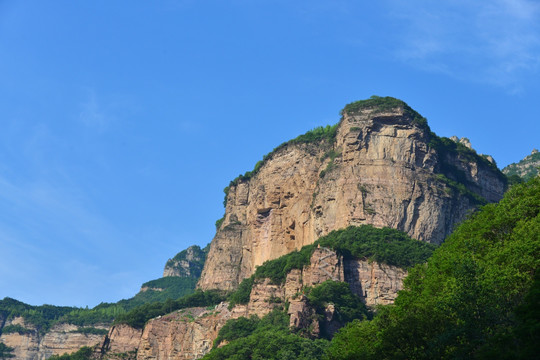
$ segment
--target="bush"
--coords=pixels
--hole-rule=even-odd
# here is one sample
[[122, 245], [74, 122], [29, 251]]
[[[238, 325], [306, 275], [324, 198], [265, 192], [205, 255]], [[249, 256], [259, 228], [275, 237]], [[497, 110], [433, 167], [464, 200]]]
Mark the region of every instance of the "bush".
[[19, 324], [14, 324], [16, 325], [9, 325], [4, 327], [1, 331], [2, 334], [18, 333], [19, 335], [23, 335], [28, 334], [32, 332], [33, 331], [24, 327]]

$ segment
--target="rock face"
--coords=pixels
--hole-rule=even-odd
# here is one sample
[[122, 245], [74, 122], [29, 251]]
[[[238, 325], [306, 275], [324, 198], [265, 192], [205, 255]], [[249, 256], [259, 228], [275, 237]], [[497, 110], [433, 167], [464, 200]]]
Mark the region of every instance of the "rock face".
[[101, 347], [101, 353], [107, 353], [108, 357], [112, 357], [116, 355], [133, 353], [131, 354], [136, 354], [142, 334], [142, 330], [133, 328], [124, 324], [112, 326], [105, 338]]
[[[42, 335], [30, 324], [26, 324], [21, 316], [6, 321], [6, 326], [13, 325], [19, 325], [28, 330], [28, 332], [23, 334], [15, 333], [2, 334], [0, 341], [10, 347], [14, 348], [15, 359], [19, 360], [43, 360], [48, 358], [53, 355], [60, 355], [66, 353], [72, 353], [77, 351], [84, 346], [93, 346], [99, 343], [103, 342], [103, 335], [89, 334], [85, 334], [76, 332], [79, 327], [72, 324], [58, 324], [52, 327], [46, 334]], [[105, 327], [99, 326], [96, 328], [105, 329]]]
[[202, 249], [198, 246], [194, 245], [177, 254], [174, 258], [168, 260], [164, 268], [163, 277], [173, 276], [182, 277], [189, 277], [198, 278], [202, 271], [206, 257], [207, 252], [207, 248]]
[[[227, 303], [223, 303], [213, 308], [194, 308], [179, 310], [167, 315], [150, 320], [142, 332], [124, 325], [112, 327], [102, 347], [108, 358], [117, 353], [136, 353], [137, 360], [150, 359], [198, 359], [210, 351], [220, 330], [228, 320], [243, 316], [248, 317], [255, 315], [262, 317], [283, 304], [289, 303], [288, 311], [291, 326], [306, 331], [313, 337], [320, 336], [321, 324], [315, 316], [315, 311], [309, 304], [302, 292], [305, 286], [315, 286], [327, 280], [348, 281], [352, 290], [363, 299], [368, 306], [392, 303], [402, 286], [402, 281], [407, 273], [400, 268], [357, 260], [346, 260], [328, 248], [318, 248], [313, 252], [310, 265], [301, 269], [294, 269], [287, 274], [286, 281], [280, 285], [272, 284], [269, 279], [259, 280], [252, 286], [249, 303], [229, 309]], [[337, 331], [341, 325], [335, 319], [335, 310], [331, 303], [325, 311], [324, 328], [331, 333]]]
[[219, 330], [229, 319], [233, 318], [233, 314], [227, 309], [227, 304], [223, 303], [215, 308], [209, 310], [202, 308], [195, 308], [180, 310], [159, 318], [154, 319], [148, 322], [144, 329], [139, 345], [137, 355], [137, 359], [198, 359], [211, 350], [213, 344], [213, 340], [217, 337]]
[[[414, 122], [414, 117], [404, 104], [383, 110], [369, 107], [344, 113], [334, 140], [323, 139], [315, 142], [285, 144], [272, 153], [255, 174], [231, 183], [227, 197], [225, 217], [211, 244], [207, 261], [198, 284], [198, 288], [230, 290], [236, 288], [241, 280], [251, 275], [257, 266], [311, 243], [331, 231], [352, 225], [371, 224], [377, 227], [389, 227], [404, 231], [414, 238], [438, 244], [450, 233], [454, 224], [462, 220], [469, 211], [475, 208], [474, 196], [482, 197], [489, 201], [498, 201], [506, 188], [502, 174], [470, 150], [474, 156], [466, 156], [458, 151], [439, 153], [429, 144], [434, 137], [427, 126]], [[465, 187], [459, 191], [454, 180], [461, 180]]]

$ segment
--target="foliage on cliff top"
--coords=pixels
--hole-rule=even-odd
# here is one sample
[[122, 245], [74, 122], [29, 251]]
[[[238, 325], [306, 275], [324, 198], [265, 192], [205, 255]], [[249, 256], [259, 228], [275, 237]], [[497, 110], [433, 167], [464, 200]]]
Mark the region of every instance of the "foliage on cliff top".
[[376, 114], [393, 111], [397, 108], [403, 110], [404, 115], [409, 117], [414, 124], [416, 124], [422, 128], [429, 130], [426, 118], [422, 116], [403, 101], [392, 97], [382, 97], [374, 95], [367, 99], [353, 102], [346, 105], [341, 112], [341, 114], [349, 113], [355, 113], [360, 111], [369, 109], [372, 110], [372, 114]]
[[[245, 359], [257, 359], [278, 360], [289, 359], [310, 360], [322, 358], [328, 341], [320, 339], [316, 340], [310, 340], [292, 333], [289, 328], [289, 316], [283, 311], [275, 310], [260, 319], [255, 316], [248, 319], [244, 318], [229, 320], [220, 331], [213, 350], [201, 359], [206, 360]], [[218, 348], [216, 346], [224, 340], [229, 341], [228, 345]]]
[[528, 359], [538, 355], [538, 339], [540, 335], [540, 307], [538, 295], [540, 291], [540, 276], [538, 272], [540, 247], [540, 179], [535, 179], [525, 184], [512, 186], [500, 203], [487, 205], [458, 227], [436, 251], [426, 264], [419, 265], [410, 271], [404, 283], [405, 289], [400, 292], [393, 306], [382, 307], [373, 321], [350, 324], [336, 335], [329, 350], [329, 359], [350, 359], [354, 358], [371, 359], [480, 359], [503, 358]]
[[313, 244], [305, 246], [300, 249], [273, 260], [266, 261], [263, 265], [259, 266], [251, 277], [243, 280], [236, 291], [229, 296], [230, 305], [247, 303], [253, 282], [257, 279], [269, 278], [274, 283], [284, 283], [287, 273], [294, 269], [300, 269], [310, 264], [310, 258], [318, 245], [332, 249], [347, 258], [365, 259], [403, 268], [407, 268], [426, 261], [435, 249], [434, 245], [412, 239], [406, 234], [398, 230], [387, 228], [378, 229], [370, 225], [363, 225], [358, 227], [350, 226], [345, 229], [333, 231], [327, 235], [320, 238]]
[[216, 305], [225, 300], [225, 297], [220, 292], [212, 290], [206, 291], [197, 290], [192, 294], [188, 295], [176, 300], [169, 299], [163, 302], [148, 303], [135, 308], [124, 314], [119, 315], [115, 320], [115, 323], [121, 323], [126, 324], [132, 327], [142, 329], [149, 319], [168, 314], [176, 310], [192, 307], [198, 307]]

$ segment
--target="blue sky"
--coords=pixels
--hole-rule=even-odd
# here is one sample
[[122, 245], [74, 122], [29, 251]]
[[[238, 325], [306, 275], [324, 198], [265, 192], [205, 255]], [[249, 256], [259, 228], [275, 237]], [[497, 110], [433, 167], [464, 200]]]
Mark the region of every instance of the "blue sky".
[[32, 304], [91, 306], [133, 296], [144, 281], [160, 277], [166, 260], [191, 244], [205, 245], [214, 237], [214, 221], [222, 216], [223, 188], [237, 175], [253, 168], [254, 164], [277, 145], [319, 125], [335, 124], [345, 103], [375, 95], [400, 97], [427, 118], [433, 131], [442, 136], [467, 136], [479, 153], [491, 154], [501, 167], [520, 159], [539, 147], [540, 63], [540, 2], [526, 0], [444, 1], [408, 1], [388, 0], [365, 2], [338, 0], [283, 1], [279, 0], [179, 1], [2, 1], [0, 7], [0, 299], [7, 295]]

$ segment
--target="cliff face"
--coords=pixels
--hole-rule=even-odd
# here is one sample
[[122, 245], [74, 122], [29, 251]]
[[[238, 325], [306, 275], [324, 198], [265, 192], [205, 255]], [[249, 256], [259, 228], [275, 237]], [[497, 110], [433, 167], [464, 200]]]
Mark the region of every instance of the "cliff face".
[[[80, 328], [72, 324], [60, 324], [54, 325], [45, 335], [40, 335], [33, 325], [25, 323], [23, 318], [17, 317], [6, 321], [6, 326], [13, 325], [19, 325], [28, 330], [22, 334], [16, 332], [4, 334], [0, 337], [0, 341], [10, 347], [14, 348], [13, 354], [17, 360], [43, 360], [48, 358], [53, 355], [60, 355], [66, 353], [72, 353], [77, 351], [84, 346], [93, 346], [103, 341], [103, 335], [91, 334], [87, 334], [76, 332]], [[97, 328], [105, 329], [107, 328], [98, 326]]]
[[[371, 224], [377, 227], [389, 227], [404, 231], [414, 238], [438, 244], [451, 232], [453, 225], [463, 219], [466, 214], [475, 207], [474, 196], [482, 197], [489, 201], [499, 201], [505, 189], [505, 184], [498, 171], [471, 156], [465, 156], [457, 152], [438, 152], [430, 144], [434, 136], [425, 125], [418, 123], [405, 105], [382, 109], [368, 107], [344, 112], [334, 140], [325, 139], [308, 143], [294, 143], [282, 146], [249, 178], [241, 179], [231, 184], [228, 193], [224, 220], [211, 244], [208, 258], [198, 284], [201, 289], [235, 289], [241, 280], [251, 275], [256, 267], [268, 260], [276, 258], [311, 243], [331, 231], [352, 225]], [[455, 179], [463, 181], [464, 188], [455, 187]]]
[[342, 325], [333, 321], [333, 310], [331, 305], [327, 310], [327, 317], [319, 323], [314, 316], [315, 312], [301, 292], [307, 286], [315, 286], [327, 280], [348, 281], [354, 293], [360, 296], [368, 306], [392, 303], [402, 286], [402, 281], [406, 274], [404, 270], [396, 267], [359, 260], [348, 260], [326, 248], [317, 248], [311, 257], [310, 264], [302, 269], [295, 269], [288, 273], [286, 280], [282, 285], [272, 284], [269, 279], [260, 280], [253, 285], [248, 303], [229, 309], [226, 302], [211, 308], [194, 308], [179, 310], [167, 315], [150, 320], [142, 332], [125, 325], [115, 326], [110, 330], [102, 348], [106, 354], [105, 358], [111, 358], [120, 353], [135, 354], [137, 359], [198, 359], [210, 351], [219, 331], [228, 320], [243, 316], [248, 317], [255, 315], [262, 317], [283, 304], [289, 303], [288, 311], [291, 326], [305, 330], [309, 328], [313, 336], [318, 336], [322, 325], [335, 331]]

